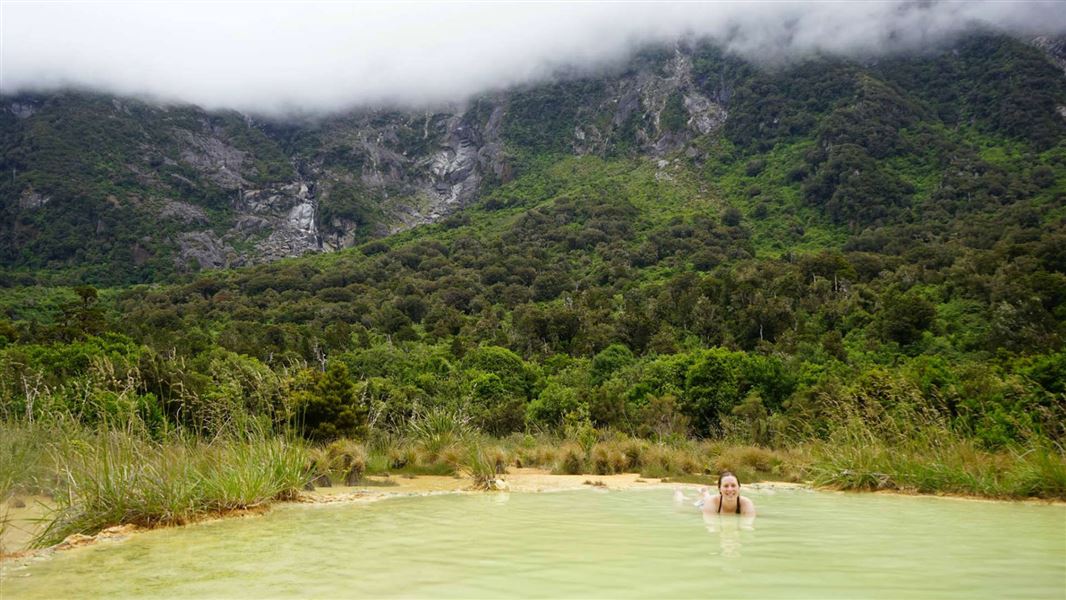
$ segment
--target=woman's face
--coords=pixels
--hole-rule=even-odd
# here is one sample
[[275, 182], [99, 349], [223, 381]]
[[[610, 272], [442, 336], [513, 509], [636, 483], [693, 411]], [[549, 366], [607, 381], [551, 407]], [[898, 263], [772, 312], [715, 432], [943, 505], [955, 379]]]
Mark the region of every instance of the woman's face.
[[740, 486], [736, 477], [732, 476], [726, 476], [721, 479], [719, 486], [719, 492], [724, 497], [734, 498], [738, 496]]

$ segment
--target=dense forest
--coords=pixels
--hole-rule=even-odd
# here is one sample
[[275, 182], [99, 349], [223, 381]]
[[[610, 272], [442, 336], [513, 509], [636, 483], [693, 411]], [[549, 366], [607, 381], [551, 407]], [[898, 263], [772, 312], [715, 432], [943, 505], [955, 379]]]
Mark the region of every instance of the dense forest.
[[[570, 150], [575, 122], [607, 92], [602, 76], [515, 90], [502, 132], [513, 168], [507, 180], [486, 181], [477, 203], [442, 220], [336, 252], [134, 286], [27, 287], [32, 271], [9, 272], [0, 295], [0, 415], [11, 421], [62, 412], [88, 424], [138, 417], [157, 435], [178, 426], [207, 435], [248, 419], [319, 442], [400, 430], [428, 413], [447, 410], [495, 437], [536, 433], [619, 432], [664, 443], [692, 438], [728, 439], [766, 448], [788, 448], [813, 440], [830, 440], [851, 419], [859, 419], [886, 443], [933, 424], [989, 453], [1036, 447], [1049, 451], [1054, 477], [1033, 485], [1029, 493], [1066, 494], [1061, 447], [1066, 437], [1066, 131], [1066, 77], [1038, 50], [1004, 37], [974, 36], [941, 51], [861, 62], [823, 56], [767, 69], [703, 44], [694, 53], [694, 75], [703, 92], [729, 108], [724, 127], [662, 157], [641, 153], [640, 122], [618, 125], [602, 152], [577, 155]], [[72, 207], [51, 235], [87, 249], [75, 221], [91, 218]], [[685, 118], [675, 97], [658, 118], [660, 128], [682, 128]], [[76, 186], [107, 174], [88, 164], [63, 181]], [[31, 244], [23, 265], [46, 265]], [[653, 50], [634, 60], [657, 61]]]

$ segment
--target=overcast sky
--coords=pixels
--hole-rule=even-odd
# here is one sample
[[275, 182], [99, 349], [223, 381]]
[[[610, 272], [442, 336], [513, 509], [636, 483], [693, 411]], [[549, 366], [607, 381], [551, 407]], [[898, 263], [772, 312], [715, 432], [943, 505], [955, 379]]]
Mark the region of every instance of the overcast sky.
[[923, 47], [977, 24], [1021, 35], [1066, 32], [1066, 13], [1061, 2], [875, 2], [555, 3], [143, 2], [24, 2], [5, 0], [0, 5], [0, 86], [4, 93], [71, 86], [259, 113], [328, 112], [360, 105], [457, 103], [472, 94], [540, 78], [563, 66], [596, 68], [625, 57], [637, 44], [672, 40], [684, 35], [709, 36], [750, 57], [779, 59], [815, 51], [840, 53], [893, 51]]

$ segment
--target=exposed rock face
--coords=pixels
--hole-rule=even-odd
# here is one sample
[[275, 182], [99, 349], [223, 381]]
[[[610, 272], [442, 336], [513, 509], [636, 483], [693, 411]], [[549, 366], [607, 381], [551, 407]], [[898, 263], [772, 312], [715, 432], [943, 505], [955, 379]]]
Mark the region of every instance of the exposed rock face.
[[[697, 135], [713, 134], [723, 126], [727, 115], [723, 102], [716, 101], [703, 94], [693, 80], [691, 59], [679, 47], [665, 68], [665, 74], [646, 70], [612, 82], [606, 95], [607, 99], [598, 111], [610, 111], [612, 102], [614, 107], [609, 130], [603, 130], [592, 123], [582, 124], [575, 128], [573, 147], [576, 154], [595, 154], [605, 152], [614, 138], [629, 122], [636, 121], [636, 140], [642, 152], [654, 156], [663, 156], [682, 148]], [[675, 98], [680, 101], [683, 125], [678, 127], [666, 122], [665, 117], [669, 110], [679, 108], [668, 106]]]
[[[302, 182], [281, 187], [280, 194], [270, 194], [269, 214], [274, 214], [288, 207], [282, 219], [272, 219], [273, 230], [268, 237], [257, 245], [258, 256], [266, 260], [302, 255], [308, 252], [314, 252], [320, 249], [315, 220], [315, 203], [307, 185]], [[258, 202], [257, 208], [261, 213], [265, 205]]]
[[437, 200], [432, 211], [427, 215], [430, 221], [440, 217], [457, 205], [461, 205], [474, 197], [481, 179], [477, 168], [480, 137], [472, 125], [463, 123], [460, 117], [456, 116], [449, 120], [449, 134], [434, 157], [430, 169], [432, 188]]
[[328, 222], [330, 233], [323, 232], [320, 236], [320, 242], [323, 251], [330, 252], [354, 246], [357, 240], [357, 233], [361, 231], [358, 223], [348, 219], [334, 218]]
[[36, 109], [33, 105], [28, 103], [13, 102], [9, 104], [9, 110], [19, 119], [25, 119], [35, 114]]
[[[338, 118], [322, 127], [328, 131], [322, 153], [306, 158], [310, 176], [317, 181], [321, 204], [331, 204], [335, 190], [356, 186], [375, 199], [384, 217], [383, 227], [373, 229], [374, 233], [393, 232], [440, 219], [475, 200], [487, 173], [503, 181], [509, 177], [509, 171], [501, 159], [503, 148], [500, 132], [504, 109], [497, 105], [481, 120], [463, 107], [453, 106], [439, 112], [420, 115], [393, 113], [361, 113]], [[322, 250], [331, 250], [350, 246], [363, 231], [352, 231], [367, 227], [357, 219], [333, 216], [319, 231]], [[339, 155], [347, 157], [347, 161], [332, 160]]]
[[237, 207], [241, 214], [236, 225], [226, 236], [238, 238], [269, 231], [268, 237], [257, 244], [254, 262], [274, 260], [319, 251], [318, 229], [314, 223], [316, 204], [307, 183], [296, 181], [265, 190], [244, 190]]
[[167, 200], [159, 212], [159, 217], [163, 219], [172, 219], [187, 224], [192, 224], [203, 225], [208, 223], [208, 218], [205, 212], [202, 208], [188, 203], [175, 200]]
[[19, 207], [24, 210], [41, 208], [49, 202], [51, 198], [36, 192], [32, 188], [28, 188], [19, 196]]
[[175, 136], [186, 144], [181, 154], [182, 161], [193, 167], [211, 181], [224, 188], [233, 189], [250, 185], [241, 175], [241, 170], [246, 157], [246, 153], [226, 143], [217, 137], [192, 132], [185, 130], [175, 130]]
[[209, 269], [226, 268], [232, 266], [239, 266], [233, 248], [229, 246], [210, 231], [202, 232], [186, 232], [179, 235], [177, 241], [179, 248], [178, 264], [187, 269]]
[[1047, 36], [1040, 36], [1031, 40], [1031, 44], [1044, 52], [1050, 62], [1054, 64], [1062, 70], [1066, 75], [1066, 36], [1051, 37]]
[[478, 163], [482, 173], [491, 173], [500, 183], [508, 183], [511, 179], [510, 167], [504, 158], [504, 146], [501, 136], [502, 122], [505, 115], [505, 107], [501, 104], [494, 107], [484, 127], [482, 147], [478, 150]]

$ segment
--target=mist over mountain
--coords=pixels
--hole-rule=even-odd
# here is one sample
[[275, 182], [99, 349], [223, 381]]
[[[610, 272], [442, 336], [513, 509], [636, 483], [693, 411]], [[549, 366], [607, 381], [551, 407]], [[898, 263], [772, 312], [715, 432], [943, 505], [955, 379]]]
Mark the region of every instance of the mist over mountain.
[[573, 3], [264, 3], [13, 3], [5, 5], [0, 33], [3, 40], [3, 94], [70, 88], [276, 116], [331, 113], [361, 106], [424, 107], [463, 102], [480, 93], [544, 80], [561, 70], [585, 72], [623, 63], [645, 44], [669, 44], [681, 39], [706, 38], [752, 62], [777, 63], [800, 60], [817, 53], [852, 57], [930, 51], [975, 28], [1025, 37], [1066, 32], [1066, 20], [1056, 2], [889, 2]]

